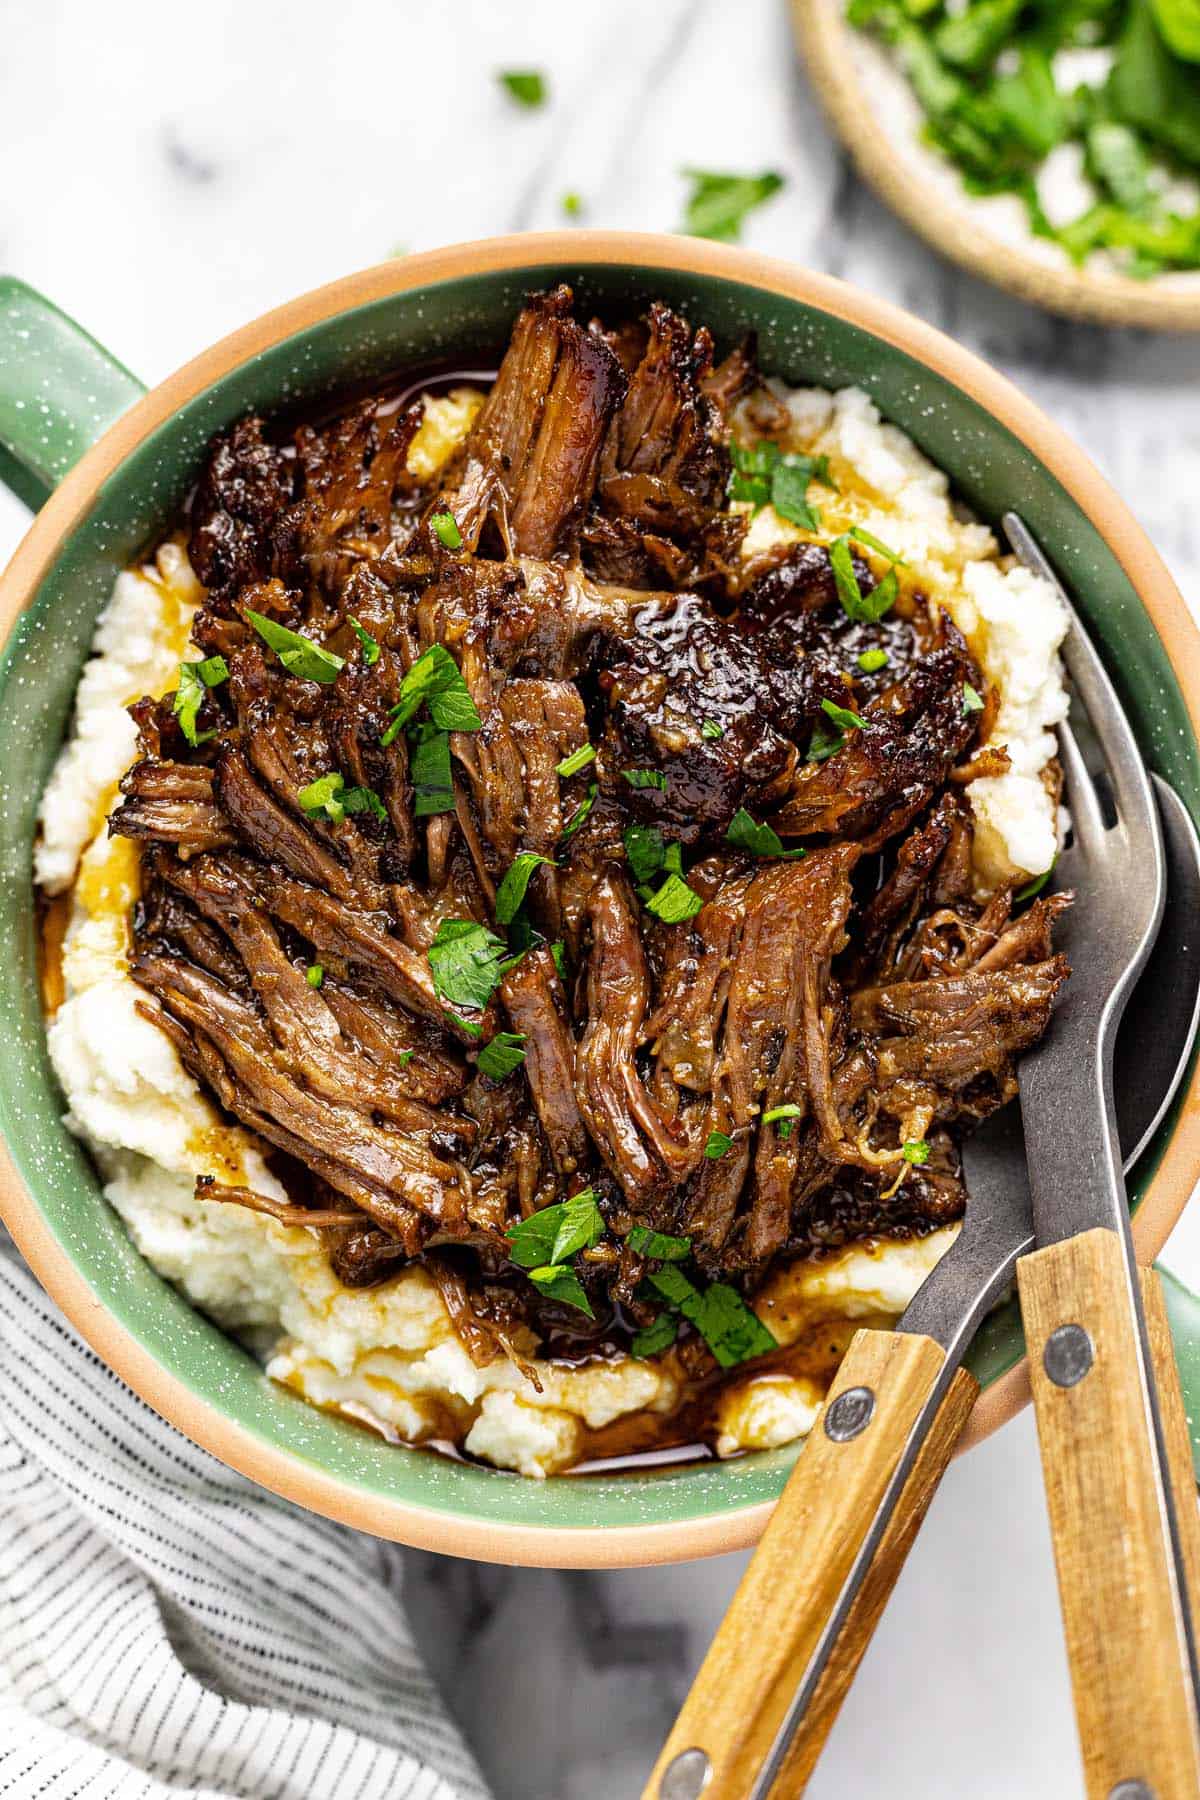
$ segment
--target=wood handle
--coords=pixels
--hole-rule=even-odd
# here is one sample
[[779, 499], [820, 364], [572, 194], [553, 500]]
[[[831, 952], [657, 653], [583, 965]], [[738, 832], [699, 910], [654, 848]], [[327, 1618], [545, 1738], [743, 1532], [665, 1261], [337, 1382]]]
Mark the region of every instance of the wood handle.
[[[1125, 1783], [1141, 1781], [1157, 1800], [1195, 1800], [1200, 1793], [1200, 1733], [1171, 1544], [1162, 1513], [1157, 1452], [1141, 1379], [1137, 1328], [1121, 1242], [1114, 1232], [1098, 1229], [1026, 1256], [1017, 1269], [1065, 1631], [1089, 1800], [1106, 1800]], [[1182, 1401], [1157, 1278], [1143, 1276], [1148, 1331], [1169, 1453], [1171, 1483], [1193, 1592], [1200, 1572], [1200, 1531]]]
[[[663, 1787], [663, 1777], [684, 1751], [700, 1750], [712, 1765], [703, 1800], [746, 1800], [771, 1750], [917, 1421], [944, 1368], [944, 1351], [928, 1337], [860, 1329], [850, 1344], [819, 1421], [801, 1454], [644, 1790], [643, 1800], [670, 1800], [702, 1791], [675, 1772]], [[794, 1800], [803, 1790], [979, 1390], [975, 1380], [961, 1368], [955, 1375], [922, 1444], [865, 1579], [858, 1590], [783, 1767], [771, 1788], [772, 1800]], [[875, 1398], [868, 1422], [855, 1436], [836, 1442], [826, 1430], [840, 1396], [864, 1388]]]

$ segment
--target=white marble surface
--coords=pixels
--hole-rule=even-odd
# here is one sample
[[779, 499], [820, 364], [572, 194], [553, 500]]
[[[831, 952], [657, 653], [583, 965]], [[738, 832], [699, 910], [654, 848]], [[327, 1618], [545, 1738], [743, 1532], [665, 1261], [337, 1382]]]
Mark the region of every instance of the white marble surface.
[[[928, 253], [861, 189], [828, 137], [793, 57], [782, 0], [456, 0], [339, 0], [207, 0], [202, 9], [131, 0], [84, 8], [67, 0], [5, 0], [7, 54], [0, 68], [0, 263], [44, 289], [149, 381], [260, 310], [393, 250], [560, 223], [561, 193], [578, 189], [595, 225], [673, 229], [682, 210], [681, 164], [783, 171], [787, 190], [751, 220], [746, 241], [882, 292], [982, 351], [1074, 433], [1132, 503], [1189, 595], [1200, 595], [1200, 343], [1096, 330], [1056, 321], [992, 291]], [[1032, 1424], [1027, 1415], [951, 1470], [810, 1790], [815, 1799], [1072, 1800], [1080, 1788]], [[600, 1577], [486, 1569], [414, 1555], [410, 1595], [428, 1651], [503, 1800], [614, 1800], [634, 1794], [734, 1583], [741, 1559]], [[494, 70], [543, 66], [554, 90], [546, 111], [520, 114], [495, 87]], [[1174, 1261], [1200, 1279], [1200, 1208], [1177, 1236]], [[0, 554], [7, 555], [24, 526], [20, 506], [0, 494]]]

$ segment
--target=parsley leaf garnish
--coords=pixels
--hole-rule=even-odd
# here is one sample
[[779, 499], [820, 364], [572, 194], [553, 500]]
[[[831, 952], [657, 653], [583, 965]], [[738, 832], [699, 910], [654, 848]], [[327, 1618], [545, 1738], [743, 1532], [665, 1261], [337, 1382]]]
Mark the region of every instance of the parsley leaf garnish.
[[864, 596], [853, 566], [849, 534], [843, 534], [830, 545], [829, 550], [838, 595], [844, 610], [853, 621], [861, 623], [875, 623], [889, 611], [898, 594], [898, 578], [893, 568]]
[[543, 105], [547, 97], [547, 83], [544, 74], [537, 70], [502, 70], [497, 72], [497, 79], [515, 101], [523, 107], [534, 109]]
[[678, 1322], [670, 1312], [661, 1312], [650, 1325], [634, 1333], [631, 1342], [632, 1355], [640, 1359], [648, 1359], [670, 1348], [675, 1342], [678, 1331]]
[[868, 674], [875, 673], [887, 666], [889, 659], [888, 652], [882, 648], [870, 648], [857, 656], [857, 665], [862, 672]]
[[677, 872], [672, 871], [661, 886], [645, 903], [647, 910], [668, 924], [683, 922], [697, 915], [704, 905], [704, 901]]
[[577, 807], [564, 826], [559, 839], [560, 845], [566, 843], [582, 826], [594, 806], [599, 790], [598, 785], [594, 783], [589, 786], [587, 794]]
[[550, 864], [551, 859], [534, 852], [520, 852], [509, 867], [496, 893], [495, 906], [495, 917], [499, 924], [507, 925], [511, 923], [523, 903], [531, 876], [536, 866]]
[[893, 566], [908, 567], [907, 562], [875, 536], [860, 526], [851, 527], [848, 534], [853, 540], [874, 550], [888, 560]]
[[866, 729], [867, 723], [863, 717], [854, 711], [827, 698], [821, 701], [822, 709], [828, 718], [842, 729]]
[[437, 995], [451, 1007], [484, 1012], [505, 971], [508, 952], [504, 941], [484, 925], [472, 920], [449, 919], [442, 921], [427, 953]]
[[701, 725], [701, 736], [705, 739], [711, 741], [720, 740], [724, 735], [724, 729], [717, 722], [710, 720], [704, 720]]
[[661, 1233], [636, 1224], [627, 1235], [626, 1241], [637, 1252], [647, 1257], [668, 1262], [682, 1261], [691, 1253], [691, 1237], [681, 1237]]
[[308, 638], [249, 608], [244, 608], [244, 617], [268, 646], [275, 651], [281, 664], [289, 673], [324, 685], [331, 684], [344, 666], [344, 659]]
[[324, 970], [323, 965], [313, 964], [306, 967], [305, 976], [307, 984], [314, 989], [318, 989], [322, 986], [324, 978]]
[[928, 1160], [930, 1153], [930, 1147], [926, 1139], [906, 1140], [903, 1146], [903, 1159], [910, 1164], [918, 1166], [925, 1164]]
[[1027, 901], [1036, 897], [1047, 885], [1058, 861], [1058, 853], [1056, 852], [1048, 869], [1036, 877], [1014, 894], [1014, 903]]
[[457, 521], [449, 510], [441, 509], [432, 514], [429, 521], [431, 527], [443, 546], [449, 549], [461, 549], [463, 541]]
[[422, 722], [409, 729], [409, 771], [414, 793], [414, 816], [419, 818], [455, 811], [455, 797], [452, 777], [449, 734], [432, 723]]
[[219, 654], [197, 661], [180, 663], [177, 689], [172, 709], [187, 742], [194, 748], [216, 736], [215, 729], [197, 734], [197, 719], [207, 691], [228, 679], [229, 671], [225, 658]]
[[509, 1227], [506, 1233], [510, 1258], [527, 1272], [530, 1280], [547, 1296], [593, 1314], [574, 1270], [563, 1266], [581, 1250], [596, 1245], [605, 1232], [605, 1223], [592, 1188], [587, 1188], [561, 1203], [552, 1204]]
[[528, 1278], [544, 1296], [582, 1311], [590, 1317], [594, 1317], [593, 1310], [575, 1271], [570, 1266], [547, 1265], [527, 1270]]
[[786, 1140], [791, 1134], [795, 1120], [804, 1116], [804, 1108], [790, 1102], [768, 1110], [762, 1116], [762, 1124], [777, 1124], [779, 1137]]
[[595, 759], [596, 751], [593, 745], [585, 743], [567, 756], [556, 765], [556, 774], [562, 778], [570, 778], [586, 767]]
[[705, 1146], [704, 1155], [709, 1160], [718, 1160], [728, 1153], [733, 1144], [733, 1138], [726, 1133], [715, 1129], [709, 1133]]
[[311, 817], [323, 813], [333, 822], [340, 822], [345, 814], [342, 792], [344, 787], [344, 778], [338, 771], [331, 771], [311, 782], [297, 794], [297, 801], [303, 811]]
[[460, 670], [449, 652], [441, 644], [434, 644], [422, 653], [402, 679], [398, 702], [393, 708], [389, 724], [380, 741], [385, 745], [390, 744], [401, 729], [411, 721], [422, 706], [426, 706], [432, 722], [443, 730], [472, 732], [480, 729], [482, 722]]
[[752, 503], [756, 511], [769, 503], [781, 517], [807, 530], [815, 532], [820, 528], [820, 511], [807, 500], [808, 487], [814, 479], [831, 488], [835, 487], [827, 457], [782, 452], [774, 441], [764, 440], [749, 447], [731, 443], [732, 471], [728, 490], [731, 499]]
[[372, 666], [379, 661], [380, 653], [380, 646], [378, 642], [361, 624], [356, 618], [350, 616], [349, 621], [361, 646], [363, 663], [367, 666]]
[[503, 1080], [524, 1062], [526, 1053], [524, 1046], [526, 1034], [500, 1031], [479, 1051], [476, 1061], [477, 1069], [492, 1079], [498, 1081]]
[[747, 175], [686, 168], [680, 172], [692, 185], [686, 206], [683, 229], [688, 234], [726, 242], [737, 242], [745, 215], [769, 199], [784, 186], [784, 177], [773, 171]]
[[725, 833], [726, 841], [735, 847], [757, 856], [794, 859], [802, 858], [805, 854], [804, 848], [786, 849], [780, 837], [769, 824], [757, 822], [744, 807], [738, 807]]
[[963, 712], [968, 715], [979, 712], [984, 709], [985, 702], [974, 687], [969, 683], [963, 682]]
[[630, 869], [636, 884], [645, 885], [665, 866], [666, 849], [662, 833], [657, 828], [631, 824], [623, 831], [623, 840]]
[[834, 730], [822, 719], [818, 719], [815, 725], [806, 758], [810, 762], [821, 762], [827, 760], [841, 750], [845, 742], [844, 734], [839, 730]]
[[648, 789], [665, 790], [667, 785], [666, 776], [659, 771], [647, 769], [626, 769], [621, 771], [622, 778], [633, 788], [639, 790]]
[[728, 1368], [777, 1348], [776, 1340], [734, 1288], [724, 1283], [714, 1283], [702, 1292], [675, 1266], [669, 1265], [649, 1274], [649, 1284], [669, 1303], [696, 1327], [722, 1367]]

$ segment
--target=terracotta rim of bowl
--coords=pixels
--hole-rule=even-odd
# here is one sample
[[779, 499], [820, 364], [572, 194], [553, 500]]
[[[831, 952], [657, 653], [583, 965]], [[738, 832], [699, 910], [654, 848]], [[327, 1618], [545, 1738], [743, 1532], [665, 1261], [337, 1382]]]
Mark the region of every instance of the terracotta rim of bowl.
[[[1169, 574], [1130, 512], [1079, 448], [1006, 379], [937, 331], [887, 303], [836, 280], [732, 247], [675, 235], [568, 231], [483, 240], [389, 262], [335, 281], [266, 314], [199, 355], [133, 406], [82, 459], [38, 514], [0, 581], [0, 643], [4, 641], [107, 476], [148, 436], [194, 396], [273, 345], [337, 314], [409, 290], [468, 276], [550, 264], [565, 272], [597, 263], [688, 274], [746, 285], [821, 309], [899, 349], [947, 379], [988, 411], [1052, 471], [1092, 522], [1129, 578], [1167, 651], [1194, 729], [1200, 739], [1200, 637]], [[423, 1549], [490, 1561], [554, 1567], [627, 1567], [684, 1560], [743, 1549], [757, 1542], [773, 1507], [765, 1502], [710, 1517], [661, 1524], [579, 1528], [491, 1523], [358, 1492], [232, 1422], [162, 1367], [100, 1303], [55, 1237], [4, 1147], [0, 1152], [0, 1214], [40, 1281], [99, 1356], [147, 1402], [194, 1441], [266, 1488], [339, 1522]], [[1178, 1122], [1132, 1226], [1139, 1259], [1146, 1264], [1157, 1254], [1191, 1194], [1200, 1168], [1200, 1074], [1197, 1069], [1184, 1096]], [[1030, 1397], [1024, 1360], [981, 1394], [961, 1446], [979, 1441], [1017, 1413]]]
[[844, 0], [790, 0], [793, 31], [816, 94], [835, 133], [850, 152], [858, 170], [892, 212], [951, 261], [1025, 300], [1063, 314], [1097, 323], [1184, 332], [1200, 330], [1200, 273], [1176, 284], [1172, 275], [1148, 282], [1121, 275], [1057, 265], [986, 230], [965, 194], [960, 201], [930, 190], [915, 156], [905, 153], [905, 144], [881, 128], [850, 53]]

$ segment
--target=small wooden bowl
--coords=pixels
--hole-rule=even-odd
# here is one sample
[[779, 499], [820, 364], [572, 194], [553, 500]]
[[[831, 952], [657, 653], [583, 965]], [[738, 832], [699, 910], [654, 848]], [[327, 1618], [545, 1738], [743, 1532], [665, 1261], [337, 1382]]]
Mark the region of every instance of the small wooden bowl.
[[1062, 314], [1102, 324], [1147, 327], [1167, 331], [1200, 331], [1200, 271], [1168, 274], [1142, 281], [1104, 271], [1075, 267], [1055, 245], [1029, 237], [1027, 243], [1012, 241], [989, 227], [986, 204], [970, 200], [955, 169], [922, 143], [907, 125], [888, 130], [881, 119], [866, 78], [879, 47], [845, 22], [845, 0], [789, 0], [794, 34], [815, 90], [834, 129], [851, 154], [860, 173], [894, 212], [949, 259], [1025, 300]]

